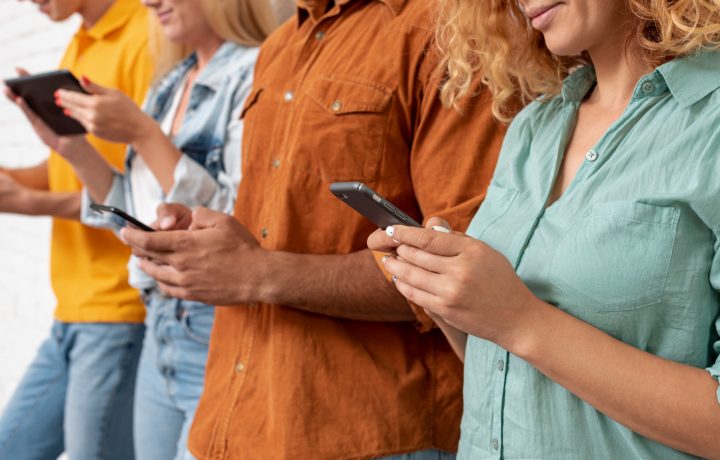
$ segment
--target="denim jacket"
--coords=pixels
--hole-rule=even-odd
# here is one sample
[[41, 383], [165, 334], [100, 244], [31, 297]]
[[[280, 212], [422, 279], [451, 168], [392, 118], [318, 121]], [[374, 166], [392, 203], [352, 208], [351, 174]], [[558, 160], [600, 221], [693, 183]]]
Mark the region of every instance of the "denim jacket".
[[[240, 177], [242, 123], [240, 113], [243, 103], [251, 88], [253, 71], [258, 52], [258, 48], [249, 48], [226, 41], [217, 51], [195, 79], [181, 127], [173, 139], [173, 143], [183, 154], [174, 171], [174, 184], [171, 190], [161, 198], [163, 202], [181, 203], [191, 208], [200, 206], [231, 213]], [[193, 53], [169, 72], [164, 78], [151, 89], [144, 104], [143, 110], [159, 123], [165, 117], [177, 92], [181, 90], [187, 74], [197, 64], [197, 56]], [[104, 204], [124, 209], [131, 215], [135, 214], [135, 198], [132, 193], [131, 172], [137, 153], [132, 147], [128, 147], [124, 174], [117, 172]], [[99, 215], [88, 207], [92, 202], [86, 188], [83, 192], [81, 219], [87, 225], [108, 228], [118, 231], [125, 225], [123, 220], [109, 214]], [[130, 285], [144, 290], [156, 285], [153, 280], [137, 268], [137, 260], [133, 255], [129, 261]]]

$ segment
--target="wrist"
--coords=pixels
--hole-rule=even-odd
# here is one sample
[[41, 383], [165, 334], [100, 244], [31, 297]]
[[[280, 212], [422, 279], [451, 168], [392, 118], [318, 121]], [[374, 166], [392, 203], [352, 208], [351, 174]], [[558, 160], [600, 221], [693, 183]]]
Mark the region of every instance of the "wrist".
[[133, 135], [129, 142], [136, 150], [142, 150], [143, 146], [152, 143], [158, 132], [161, 132], [158, 124], [144, 112], [140, 111], [138, 115], [138, 120], [136, 129], [133, 130]]
[[292, 254], [279, 251], [275, 251], [260, 249], [263, 253], [263, 261], [258, 266], [256, 273], [255, 291], [253, 297], [259, 302], [271, 304], [285, 304], [289, 302], [286, 296], [287, 290], [283, 289], [284, 284], [283, 281], [287, 279], [288, 273], [292, 271]]
[[513, 323], [513, 327], [498, 342], [499, 345], [511, 353], [529, 362], [537, 355], [540, 347], [547, 338], [546, 334], [551, 331], [552, 318], [553, 314], [559, 312], [555, 307], [531, 295], [529, 299], [523, 305], [522, 312]]

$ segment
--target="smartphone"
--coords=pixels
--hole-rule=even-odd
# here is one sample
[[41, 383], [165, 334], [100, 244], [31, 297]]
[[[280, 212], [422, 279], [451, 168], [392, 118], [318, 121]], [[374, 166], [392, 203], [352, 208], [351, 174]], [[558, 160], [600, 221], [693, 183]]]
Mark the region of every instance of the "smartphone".
[[75, 135], [87, 133], [85, 128], [77, 121], [63, 113], [63, 109], [55, 104], [55, 90], [64, 89], [86, 93], [74, 75], [66, 70], [59, 70], [50, 72], [8, 79], [4, 81], [5, 85], [11, 89], [15, 94], [23, 98], [31, 109], [58, 135]]
[[95, 211], [101, 213], [109, 212], [121, 218], [133, 226], [137, 228], [145, 231], [154, 232], [155, 230], [131, 216], [122, 210], [115, 207], [92, 203], [90, 204], [90, 208]]
[[331, 184], [330, 191], [337, 197], [382, 229], [392, 225], [405, 225], [417, 227], [422, 227], [421, 225], [390, 202], [378, 194], [366, 185], [360, 182], [336, 182]]

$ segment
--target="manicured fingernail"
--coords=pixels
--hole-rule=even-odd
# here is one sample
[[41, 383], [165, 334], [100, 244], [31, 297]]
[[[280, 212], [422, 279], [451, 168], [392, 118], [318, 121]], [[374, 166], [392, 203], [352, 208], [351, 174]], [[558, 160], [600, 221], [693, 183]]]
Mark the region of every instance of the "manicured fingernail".
[[385, 230], [387, 236], [392, 237], [393, 237], [394, 233], [394, 227], [392, 226], [388, 226]]
[[391, 278], [394, 285], [397, 281], [397, 277], [394, 275], [392, 275], [392, 278]]
[[385, 263], [390, 256], [389, 255], [385, 255], [381, 258], [381, 261], [384, 265]]
[[432, 228], [432, 229], [439, 232], [446, 233], [450, 233], [450, 231], [449, 229], [442, 226], [436, 225], [430, 227]]
[[69, 109], [64, 109], [63, 112], [65, 115], [70, 115], [70, 113], [71, 113]]
[[59, 98], [59, 90], [57, 90], [53, 93], [56, 99]]
[[90, 79], [86, 76], [83, 75], [81, 78], [82, 78], [82, 82], [86, 85], [90, 84], [91, 83]]

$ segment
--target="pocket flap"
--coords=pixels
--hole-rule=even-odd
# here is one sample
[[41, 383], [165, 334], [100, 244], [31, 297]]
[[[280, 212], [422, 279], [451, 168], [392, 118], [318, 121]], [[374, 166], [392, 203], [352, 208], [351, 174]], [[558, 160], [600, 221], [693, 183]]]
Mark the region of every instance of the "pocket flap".
[[338, 115], [367, 112], [372, 113], [379, 113], [385, 111], [392, 96], [392, 90], [376, 82], [360, 80], [320, 78], [314, 81], [310, 86], [308, 96], [329, 112]]

